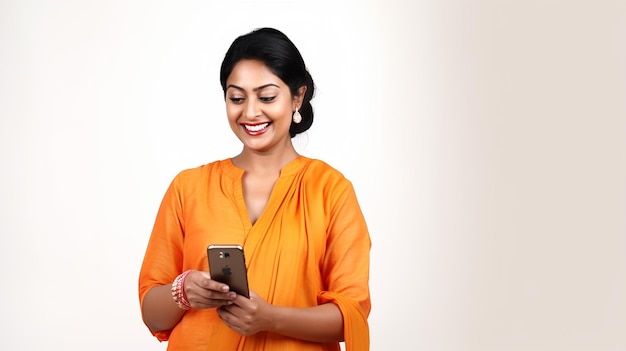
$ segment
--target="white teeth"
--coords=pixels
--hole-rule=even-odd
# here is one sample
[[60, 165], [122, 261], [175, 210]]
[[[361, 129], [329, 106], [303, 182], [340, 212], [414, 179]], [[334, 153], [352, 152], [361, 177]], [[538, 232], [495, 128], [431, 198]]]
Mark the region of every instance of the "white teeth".
[[263, 124], [253, 125], [244, 125], [245, 128], [250, 131], [255, 132], [259, 131], [266, 128], [267, 127], [269, 123], [261, 123]]

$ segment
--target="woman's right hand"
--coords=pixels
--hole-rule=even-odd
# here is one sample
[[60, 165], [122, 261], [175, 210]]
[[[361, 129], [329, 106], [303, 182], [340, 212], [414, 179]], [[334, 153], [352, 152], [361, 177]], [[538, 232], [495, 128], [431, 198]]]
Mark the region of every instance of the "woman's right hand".
[[201, 271], [193, 270], [186, 278], [184, 284], [184, 292], [192, 308], [200, 309], [213, 308], [222, 306], [231, 305], [237, 296], [235, 292], [229, 291], [228, 285], [212, 280], [208, 271]]

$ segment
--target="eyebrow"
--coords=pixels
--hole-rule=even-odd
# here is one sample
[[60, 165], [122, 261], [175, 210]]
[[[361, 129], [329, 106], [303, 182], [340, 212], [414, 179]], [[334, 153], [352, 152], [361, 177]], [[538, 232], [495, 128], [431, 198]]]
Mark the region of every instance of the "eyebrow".
[[[278, 88], [280, 88], [279, 86], [273, 83], [269, 83], [253, 89], [254, 92], [264, 89], [271, 86]], [[229, 88], [233, 88], [244, 91], [246, 90], [241, 87], [237, 86], [237, 85], [229, 84], [227, 87], [227, 91]]]

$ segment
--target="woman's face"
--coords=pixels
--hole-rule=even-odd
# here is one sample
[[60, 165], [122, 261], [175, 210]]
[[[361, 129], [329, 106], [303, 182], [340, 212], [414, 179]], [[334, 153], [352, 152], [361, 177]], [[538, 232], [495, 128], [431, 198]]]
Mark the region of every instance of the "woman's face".
[[301, 88], [301, 93], [293, 97], [288, 86], [266, 66], [261, 61], [248, 59], [237, 62], [226, 82], [226, 107], [229, 124], [236, 135], [242, 142], [245, 148], [260, 152], [276, 151], [284, 147], [291, 147], [291, 140], [289, 132], [293, 111], [300, 106], [305, 87]]

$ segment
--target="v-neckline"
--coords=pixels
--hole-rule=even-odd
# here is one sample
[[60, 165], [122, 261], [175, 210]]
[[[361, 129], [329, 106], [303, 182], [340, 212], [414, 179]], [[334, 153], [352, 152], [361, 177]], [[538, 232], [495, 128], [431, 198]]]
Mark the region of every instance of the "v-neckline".
[[275, 198], [279, 196], [284, 196], [284, 188], [285, 180], [294, 175], [299, 170], [301, 161], [305, 159], [303, 155], [299, 155], [282, 167], [270, 193], [267, 203], [254, 223], [251, 221], [245, 199], [243, 189], [243, 178], [245, 171], [234, 164], [232, 158], [228, 159], [229, 165], [236, 171], [234, 179], [234, 187], [236, 203], [244, 229], [246, 236], [251, 232], [262, 225], [266, 221], [268, 217], [272, 217], [271, 214], [275, 213], [282, 202]]

